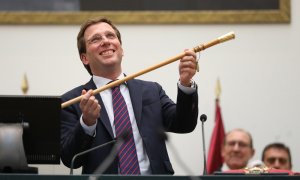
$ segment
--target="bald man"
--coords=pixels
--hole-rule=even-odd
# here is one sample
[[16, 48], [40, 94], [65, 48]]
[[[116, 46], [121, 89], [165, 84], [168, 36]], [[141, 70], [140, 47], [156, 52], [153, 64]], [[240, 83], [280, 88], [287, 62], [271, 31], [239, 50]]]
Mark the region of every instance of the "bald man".
[[253, 156], [255, 152], [254, 148], [253, 147], [253, 141], [250, 133], [242, 129], [233, 129], [226, 134], [222, 148], [222, 156], [224, 160], [224, 164], [222, 168], [223, 172], [225, 170], [230, 170], [241, 169], [247, 167], [248, 162]]

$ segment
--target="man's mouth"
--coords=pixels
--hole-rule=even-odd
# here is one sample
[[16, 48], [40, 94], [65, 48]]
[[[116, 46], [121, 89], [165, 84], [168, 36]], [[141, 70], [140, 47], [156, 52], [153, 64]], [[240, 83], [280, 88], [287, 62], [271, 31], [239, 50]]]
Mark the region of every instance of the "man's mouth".
[[105, 50], [107, 51], [103, 51], [99, 54], [105, 56], [112, 55], [114, 52], [114, 50]]

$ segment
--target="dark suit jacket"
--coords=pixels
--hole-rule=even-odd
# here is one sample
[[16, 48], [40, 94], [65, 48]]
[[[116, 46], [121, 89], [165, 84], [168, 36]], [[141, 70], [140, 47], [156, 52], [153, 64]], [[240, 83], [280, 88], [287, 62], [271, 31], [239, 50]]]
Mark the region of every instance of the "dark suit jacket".
[[[169, 132], [184, 133], [188, 133], [194, 130], [197, 124], [198, 110], [198, 96], [196, 92], [191, 95], [186, 95], [178, 88], [177, 105], [167, 96], [162, 88], [158, 83], [139, 80], [128, 80], [127, 85], [129, 90], [134, 112], [136, 119], [138, 128], [142, 138], [144, 146], [150, 161], [150, 167], [153, 174], [174, 174], [174, 172], [168, 156], [164, 138], [158, 131], [162, 129]], [[82, 113], [79, 107], [79, 103], [74, 104], [63, 109], [61, 115], [61, 157], [62, 161], [66, 166], [70, 167], [71, 161], [74, 155], [90, 148], [110, 141], [114, 139], [112, 128], [102, 100], [99, 94], [95, 95], [99, 101], [101, 106], [101, 110], [96, 129], [96, 136], [92, 137], [86, 134], [80, 124], [79, 120]], [[75, 160], [74, 168], [83, 167], [82, 173], [87, 174], [93, 173], [111, 151], [113, 145], [106, 146], [98, 150], [93, 151]], [[97, 89], [92, 79], [87, 84], [77, 87], [61, 96], [63, 102], [74, 98], [81, 95], [82, 89]], [[105, 173], [110, 174], [118, 174], [118, 164], [117, 157]]]

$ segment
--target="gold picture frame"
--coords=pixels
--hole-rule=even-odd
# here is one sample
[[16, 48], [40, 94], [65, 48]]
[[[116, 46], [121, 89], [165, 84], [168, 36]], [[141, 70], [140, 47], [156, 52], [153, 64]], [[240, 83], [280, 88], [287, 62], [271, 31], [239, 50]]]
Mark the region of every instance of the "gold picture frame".
[[65, 25], [80, 24], [84, 21], [89, 18], [102, 16], [111, 19], [114, 23], [121, 24], [229, 24], [264, 23], [290, 23], [290, 18], [291, 4], [290, 0], [279, 0], [279, 9], [273, 10], [221, 10], [217, 10], [181, 11], [100, 11], [68, 11], [64, 12], [62, 11], [58, 12], [36, 11], [0, 11], [0, 24], [19, 24], [17, 25], [26, 24], [48, 24]]

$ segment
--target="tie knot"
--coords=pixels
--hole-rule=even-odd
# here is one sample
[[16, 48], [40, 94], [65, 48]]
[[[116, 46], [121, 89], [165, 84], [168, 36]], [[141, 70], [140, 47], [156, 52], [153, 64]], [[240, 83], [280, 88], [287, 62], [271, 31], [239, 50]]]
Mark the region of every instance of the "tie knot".
[[116, 85], [118, 86], [115, 86], [111, 88], [113, 92], [114, 91], [119, 90], [120, 89], [120, 85]]
[[[111, 88], [112, 90], [116, 90], [118, 88], [119, 89], [120, 88], [120, 84], [112, 87]], [[112, 83], [113, 82], [119, 80], [117, 79], [115, 80], [113, 80], [107, 83], [108, 84]]]

